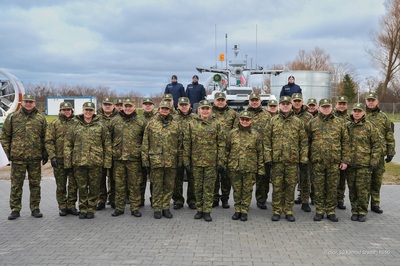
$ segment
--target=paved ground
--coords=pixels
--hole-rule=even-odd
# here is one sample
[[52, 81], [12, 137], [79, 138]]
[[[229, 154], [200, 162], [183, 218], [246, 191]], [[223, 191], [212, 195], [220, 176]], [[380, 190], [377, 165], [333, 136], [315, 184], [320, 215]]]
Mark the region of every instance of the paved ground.
[[296, 223], [290, 223], [283, 219], [277, 223], [270, 220], [272, 214], [270, 206], [265, 210], [257, 209], [253, 200], [248, 222], [234, 221], [230, 219], [234, 209], [215, 208], [212, 213], [213, 221], [209, 223], [193, 219], [195, 212], [186, 207], [177, 211], [172, 210], [174, 218], [157, 220], [152, 217], [153, 212], [147, 202], [142, 211], [143, 217], [137, 218], [130, 215], [127, 208], [125, 215], [118, 217], [111, 217], [112, 209], [97, 212], [94, 220], [80, 220], [75, 216], [59, 217], [55, 197], [55, 183], [53, 178], [45, 178], [42, 183], [42, 200], [41, 209], [44, 215], [42, 219], [31, 218], [28, 206], [28, 187], [26, 182], [24, 189], [23, 207], [20, 218], [14, 221], [8, 221], [7, 217], [10, 212], [8, 205], [10, 180], [0, 180], [0, 265], [195, 265], [353, 265], [357, 264], [370, 265], [400, 265], [400, 186], [384, 186], [382, 190], [382, 207], [385, 211], [382, 215], [370, 213], [366, 223], [354, 222], [350, 221], [350, 210], [338, 210], [339, 223], [333, 223], [325, 219], [321, 222], [313, 222], [314, 208], [312, 213], [300, 212], [300, 205], [295, 206]]

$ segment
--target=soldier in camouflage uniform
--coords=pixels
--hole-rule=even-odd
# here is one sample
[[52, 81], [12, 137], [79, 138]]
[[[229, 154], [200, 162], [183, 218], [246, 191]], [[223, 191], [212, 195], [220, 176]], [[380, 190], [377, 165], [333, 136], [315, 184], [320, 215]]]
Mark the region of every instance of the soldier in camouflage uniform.
[[123, 99], [117, 99], [115, 105], [115, 107], [118, 112], [122, 110], [123, 110]]
[[[261, 100], [259, 94], [255, 93], [251, 93], [249, 96], [249, 107], [245, 110], [249, 111], [252, 117], [251, 128], [259, 134], [262, 139], [264, 132], [266, 126], [269, 122], [271, 118], [271, 114], [264, 109], [261, 104]], [[256, 188], [255, 195], [257, 202], [257, 207], [261, 209], [267, 209], [266, 202], [268, 196], [269, 188], [269, 180], [267, 180], [266, 175], [256, 175]], [[254, 168], [252, 172], [258, 172]]]
[[[115, 208], [115, 180], [113, 174], [113, 168], [111, 167], [108, 172], [107, 169], [103, 169], [102, 178], [101, 176], [99, 194], [96, 209], [101, 210], [105, 208], [106, 203], [107, 201], [107, 205], [111, 205], [112, 208]], [[112, 118], [118, 115], [118, 111], [114, 105], [113, 99], [109, 97], [105, 97], [102, 103], [102, 107], [97, 110], [97, 115], [102, 123], [110, 130], [110, 123]], [[108, 185], [108, 190], [106, 189]], [[106, 200], [108, 196], [108, 201]]]
[[318, 114], [318, 110], [319, 108], [317, 104], [317, 100], [314, 98], [309, 98], [307, 101], [307, 112], [308, 112], [314, 117], [316, 117]]
[[93, 102], [85, 102], [83, 105], [83, 114], [75, 116], [77, 121], [68, 130], [64, 146], [64, 168], [67, 169], [73, 168], [74, 174], [77, 181], [79, 192], [79, 208], [81, 212], [78, 217], [81, 219], [93, 219], [96, 211], [96, 202], [98, 198], [101, 178], [104, 169], [110, 169], [112, 164], [111, 140], [108, 128], [101, 122], [99, 116], [94, 114], [95, 106]]
[[[217, 92], [214, 96], [214, 104], [212, 108], [212, 113], [220, 124], [223, 131], [225, 135], [232, 129], [234, 128], [235, 122], [237, 119], [237, 113], [231, 108], [227, 105], [225, 93], [221, 92]], [[217, 178], [215, 188], [214, 194], [213, 207], [219, 206], [219, 200], [221, 199], [223, 209], [224, 208], [228, 208], [231, 206], [228, 204], [231, 187], [231, 182], [229, 177], [226, 172], [222, 172], [220, 171]], [[219, 191], [221, 188], [221, 195], [219, 195]]]
[[79, 215], [79, 212], [76, 207], [78, 188], [72, 169], [64, 169], [64, 146], [65, 138], [68, 128], [72, 126], [75, 123], [73, 110], [71, 103], [67, 102], [62, 102], [60, 105], [60, 110], [58, 118], [50, 123], [47, 128], [45, 140], [45, 146], [50, 159], [53, 170], [56, 183], [56, 197], [58, 204], [60, 216], [65, 216], [68, 214]]
[[281, 212], [285, 213], [285, 218], [291, 222], [295, 221], [292, 210], [294, 202], [294, 196], [297, 179], [299, 163], [304, 166], [308, 164], [308, 141], [303, 123], [299, 118], [295, 116], [292, 110], [292, 104], [291, 97], [283, 95], [280, 99], [280, 110], [279, 114], [271, 119], [270, 123], [266, 127], [264, 147], [264, 157], [266, 162], [267, 170], [272, 167], [271, 171], [273, 188], [272, 197], [272, 206], [273, 212], [272, 221], [279, 221]]
[[[174, 204], [174, 209], [176, 210], [182, 208], [184, 204], [183, 189], [184, 174], [186, 173], [188, 183], [187, 190], [187, 203], [190, 209], [196, 209], [196, 204], [194, 188], [194, 181], [192, 173], [185, 170], [184, 164], [177, 167], [177, 175], [175, 181], [175, 185], [174, 192], [172, 197]], [[178, 107], [177, 114], [173, 115], [173, 119], [179, 122], [181, 126], [184, 135], [188, 133], [189, 125], [190, 122], [197, 117], [192, 111], [190, 104], [189, 98], [185, 97], [180, 97], [178, 100]]]
[[[339, 96], [337, 99], [336, 106], [334, 110], [334, 115], [341, 119], [345, 124], [350, 119], [350, 115], [347, 110], [348, 106], [348, 102], [347, 97], [343, 96]], [[340, 177], [337, 190], [337, 208], [344, 210], [346, 207], [344, 204], [346, 181], [345, 173], [344, 171], [340, 171]]]
[[349, 196], [351, 204], [351, 210], [352, 214], [351, 219], [353, 221], [365, 222], [368, 211], [368, 207], [371, 182], [371, 175], [374, 169], [379, 163], [381, 155], [381, 142], [378, 130], [372, 123], [365, 118], [365, 106], [361, 102], [353, 105], [353, 111], [349, 121], [346, 124], [350, 139], [351, 159], [346, 173], [346, 177], [349, 190]]
[[258, 131], [254, 129], [253, 125], [251, 112], [246, 110], [241, 112], [239, 115], [240, 122], [238, 128], [231, 130], [228, 134], [226, 142], [228, 172], [232, 181], [235, 213], [233, 214], [232, 219], [235, 220], [247, 221], [248, 217], [248, 213], [252, 197], [253, 186], [257, 180], [265, 179], [265, 170], [263, 152], [262, 135]]
[[335, 222], [339, 221], [335, 213], [337, 202], [337, 190], [340, 171], [345, 171], [350, 160], [349, 142], [349, 138], [347, 130], [342, 120], [333, 114], [333, 109], [331, 99], [320, 99], [319, 107], [320, 105], [319, 114], [306, 125], [306, 131], [309, 137], [310, 149], [310, 162], [312, 163], [313, 181], [315, 192], [314, 202], [316, 209], [316, 213], [314, 217], [314, 221], [321, 221], [325, 213], [330, 221]]
[[387, 163], [391, 162], [395, 154], [394, 124], [389, 119], [385, 113], [378, 107], [379, 101], [376, 93], [368, 93], [366, 99], [366, 103], [367, 107], [366, 112], [366, 119], [372, 122], [377, 128], [380, 134], [381, 138], [381, 154], [380, 159], [378, 165], [374, 168], [371, 179], [371, 211], [381, 214], [383, 211], [380, 207], [380, 191], [382, 183], [382, 178], [385, 171], [385, 161]]
[[110, 124], [112, 143], [112, 150], [114, 165], [114, 174], [116, 185], [116, 192], [115, 199], [116, 209], [111, 215], [115, 217], [124, 213], [125, 207], [126, 192], [127, 190], [126, 183], [128, 186], [130, 205], [130, 210], [132, 215], [139, 218], [141, 214], [139, 210], [138, 211], [141, 200], [140, 185], [142, 177], [141, 162], [141, 146], [142, 144], [144, 131], [147, 123], [142, 117], [138, 117], [135, 104], [131, 98], [124, 99], [123, 110], [119, 112], [119, 115], [113, 118]]
[[199, 117], [197, 117], [188, 124], [188, 129], [184, 135], [184, 164], [186, 169], [193, 174], [196, 197], [195, 195], [197, 212], [194, 218], [199, 219], [203, 218], [208, 222], [213, 221], [210, 215], [212, 208], [215, 185], [215, 181], [217, 178], [217, 171], [224, 171], [225, 163], [225, 137], [220, 125], [211, 113], [211, 102], [207, 100], [201, 100], [199, 103]]
[[[164, 94], [162, 100], [162, 101], [166, 101], [170, 102], [173, 107], [174, 105], [174, 100], [172, 94]], [[171, 113], [172, 115], [176, 115], [178, 113], [176, 109], [174, 107]]]
[[153, 184], [152, 201], [152, 206], [154, 210], [154, 218], [160, 219], [162, 215], [167, 218], [172, 218], [173, 216], [169, 209], [174, 187], [177, 166], [182, 164], [182, 131], [179, 123], [173, 119], [171, 114], [173, 107], [170, 101], [162, 101], [159, 106], [158, 114], [149, 122], [145, 130], [142, 146], [142, 164], [150, 173], [150, 180]]
[[[142, 116], [145, 120], [147, 125], [147, 123], [157, 114], [157, 109], [153, 108], [155, 107], [153, 99], [149, 98], [144, 98], [142, 102], [142, 106], [143, 112]], [[146, 186], [148, 178], [147, 170], [143, 165], [142, 168], [142, 178], [140, 186], [141, 194], [141, 201], [139, 206], [143, 208], [145, 201], [145, 196]], [[150, 182], [150, 192], [152, 195], [152, 185]], [[150, 196], [150, 200], [151, 202], [151, 198]]]
[[[311, 184], [310, 176], [310, 172], [311, 164], [306, 165], [302, 165], [299, 172], [299, 176], [298, 189], [300, 192], [297, 199], [295, 201], [296, 204], [302, 204], [301, 209], [306, 212], [310, 212], [311, 210], [309, 203]], [[313, 117], [311, 114], [307, 112], [307, 106], [303, 104], [303, 98], [301, 93], [294, 93], [292, 96], [292, 102], [294, 114], [303, 121], [304, 127]]]
[[30, 192], [30, 203], [31, 215], [37, 218], [41, 218], [43, 216], [39, 208], [41, 197], [41, 189], [40, 185], [41, 179], [41, 168], [40, 161], [44, 165], [49, 160], [45, 149], [44, 142], [47, 124], [45, 117], [39, 111], [36, 107], [35, 97], [29, 94], [25, 94], [22, 98], [21, 107], [19, 110], [8, 115], [3, 125], [0, 140], [8, 159], [11, 161], [11, 179], [10, 202], [11, 213], [8, 217], [9, 220], [14, 220], [20, 217], [21, 203], [23, 188], [26, 172], [28, 172], [28, 176]]
[[268, 113], [271, 115], [271, 119], [274, 116], [278, 115], [279, 111], [278, 106], [278, 102], [275, 100], [269, 100], [268, 102], [267, 109]]

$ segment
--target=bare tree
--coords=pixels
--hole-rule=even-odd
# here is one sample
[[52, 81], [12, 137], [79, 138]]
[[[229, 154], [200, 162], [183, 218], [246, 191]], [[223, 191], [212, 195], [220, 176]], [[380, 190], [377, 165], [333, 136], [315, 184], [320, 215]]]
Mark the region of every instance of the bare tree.
[[374, 44], [374, 48], [367, 49], [367, 52], [371, 57], [374, 67], [381, 72], [384, 77], [381, 90], [380, 101], [384, 101], [387, 96], [389, 87], [395, 76], [399, 72], [400, 66], [400, 0], [387, 0], [385, 2], [386, 14], [381, 19], [379, 25], [379, 31], [373, 34], [372, 40]]
[[286, 63], [286, 67], [291, 70], [300, 70], [325, 71], [329, 71], [331, 64], [330, 59], [330, 55], [326, 53], [323, 49], [316, 47], [311, 51], [307, 52], [304, 50], [300, 50], [295, 60]]

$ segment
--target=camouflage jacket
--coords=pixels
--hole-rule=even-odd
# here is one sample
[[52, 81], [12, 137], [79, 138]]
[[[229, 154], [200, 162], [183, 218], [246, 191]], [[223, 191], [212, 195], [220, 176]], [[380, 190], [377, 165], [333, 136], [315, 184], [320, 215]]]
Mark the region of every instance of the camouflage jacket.
[[188, 125], [190, 122], [198, 117], [196, 114], [192, 113], [192, 109], [190, 109], [189, 113], [185, 115], [179, 110], [177, 110], [177, 113], [172, 115], [174, 120], [180, 123], [183, 134], [188, 129]]
[[262, 175], [265, 175], [264, 159], [263, 154], [263, 147], [261, 135], [255, 130], [250, 126], [245, 128], [240, 125], [238, 127], [230, 131], [227, 136], [226, 144], [226, 148], [227, 166], [230, 171], [240, 171]]
[[99, 108], [97, 111], [97, 115], [102, 123], [110, 130], [110, 125], [112, 117], [113, 118], [119, 114], [118, 110], [115, 107], [112, 112], [108, 117], [106, 114], [105, 114], [102, 108]]
[[10, 161], [21, 161], [42, 160], [48, 158], [44, 143], [46, 132], [47, 124], [45, 116], [43, 115], [35, 108], [29, 114], [22, 106], [19, 110], [8, 115], [3, 125], [1, 136], [1, 143], [7, 156]]
[[238, 126], [234, 123], [238, 121], [237, 118], [238, 116], [236, 112], [231, 108], [227, 105], [223, 108], [219, 108], [214, 105], [212, 108], [212, 113], [220, 124], [222, 128], [222, 130], [226, 133], [228, 132], [236, 126]]
[[172, 118], [172, 114], [165, 117], [157, 113], [154, 118], [150, 120], [145, 129], [142, 146], [142, 165], [146, 167], [157, 168], [166, 167], [171, 168], [175, 168], [179, 165], [182, 165], [182, 132], [180, 124]]
[[316, 117], [318, 115], [319, 111], [317, 110], [313, 112], [308, 112], [314, 117]]
[[100, 120], [98, 116], [94, 115], [90, 123], [86, 123], [82, 114], [75, 117], [77, 121], [68, 130], [64, 146], [64, 168], [81, 167], [96, 167], [111, 168], [112, 163], [111, 140], [109, 132], [105, 125]]
[[143, 110], [143, 113], [141, 117], [143, 117], [146, 121], [147, 123], [158, 113], [156, 109], [154, 109], [150, 112], [144, 112]]
[[348, 110], [342, 111], [340, 111], [336, 109], [334, 109], [334, 111], [333, 111], [335, 116], [339, 118], [341, 118], [344, 123], [350, 120], [350, 113], [349, 115]]
[[365, 119], [365, 115], [357, 124], [354, 120], [352, 116], [351, 116], [349, 121], [345, 124], [349, 133], [351, 153], [350, 167], [360, 167], [377, 166], [379, 162], [380, 158], [380, 138], [379, 133], [376, 127], [369, 121]]
[[264, 156], [265, 162], [282, 163], [287, 164], [308, 163], [308, 140], [303, 123], [298, 117], [296, 117], [292, 111], [286, 118], [282, 113], [272, 118], [269, 124], [267, 125], [264, 137]]
[[337, 117], [332, 112], [330, 115], [326, 116], [320, 113], [317, 117], [313, 118], [306, 126], [305, 128], [309, 138], [310, 148], [310, 159], [311, 163], [321, 163], [338, 164], [343, 162], [348, 164], [350, 161], [349, 136], [343, 120]]
[[225, 135], [220, 125], [212, 115], [207, 121], [197, 116], [195, 119], [188, 123], [188, 129], [184, 135], [184, 165], [204, 167], [216, 166], [218, 163], [225, 168]]
[[112, 145], [112, 152], [113, 160], [124, 161], [137, 161], [141, 162], [141, 147], [143, 139], [144, 131], [147, 123], [144, 118], [138, 116], [136, 112], [129, 115], [126, 114], [122, 111], [120, 111], [118, 116], [115, 116], [111, 121], [110, 125]]
[[257, 108], [248, 107], [246, 110], [250, 112], [252, 116], [252, 121], [251, 125], [252, 129], [257, 131], [261, 136], [264, 134], [264, 130], [266, 126], [269, 122], [271, 118], [272, 117], [270, 113], [263, 109], [262, 106], [260, 106]]
[[64, 116], [66, 115], [59, 114], [58, 119], [54, 120], [48, 125], [46, 133], [45, 142], [45, 146], [50, 159], [55, 158], [57, 159], [58, 163], [63, 163], [64, 159], [64, 147], [65, 137], [67, 133], [69, 127], [71, 127], [76, 121], [73, 114], [69, 117]]
[[300, 108], [299, 112], [296, 112], [293, 108], [294, 115], [300, 119], [303, 122], [304, 126], [313, 118], [313, 117], [314, 116], [307, 111], [307, 107], [308, 106], [304, 105]]
[[382, 112], [378, 106], [373, 110], [367, 108], [366, 113], [366, 119], [370, 121], [377, 127], [381, 137], [382, 156], [395, 156], [395, 146], [394, 129], [394, 125], [383, 111]]

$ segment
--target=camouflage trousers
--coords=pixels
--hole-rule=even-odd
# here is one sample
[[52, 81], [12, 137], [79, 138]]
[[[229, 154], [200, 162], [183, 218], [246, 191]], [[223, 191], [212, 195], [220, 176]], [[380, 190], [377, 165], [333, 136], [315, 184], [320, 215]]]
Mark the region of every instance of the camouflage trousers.
[[197, 211], [207, 213], [211, 213], [212, 208], [215, 182], [217, 178], [216, 166], [208, 167], [202, 167], [194, 166], [192, 167], [194, 182], [194, 187]]
[[150, 174], [150, 180], [153, 185], [152, 200], [152, 206], [154, 211], [158, 211], [165, 210], [170, 208], [170, 203], [172, 196], [174, 188], [175, 179], [176, 173], [176, 168], [168, 168], [164, 167], [160, 168], [151, 169]]
[[229, 174], [230, 175], [233, 189], [233, 195], [235, 212], [244, 213], [248, 213], [252, 198], [253, 187], [256, 182], [256, 174], [252, 173], [237, 171], [230, 171]]
[[322, 214], [326, 213], [328, 215], [335, 214], [337, 203], [337, 189], [339, 178], [340, 172], [338, 164], [328, 163], [313, 163], [313, 173], [314, 195], [314, 204], [316, 208], [316, 213]]
[[[214, 194], [214, 198], [213, 200], [217, 202], [221, 199], [221, 201], [228, 201], [231, 189], [231, 182], [229, 177], [227, 173], [222, 173], [224, 174], [218, 173], [217, 178], [215, 184]], [[221, 194], [220, 196], [219, 192], [221, 188]]]
[[74, 175], [77, 181], [79, 192], [79, 208], [82, 213], [86, 213], [90, 212], [95, 213], [96, 211], [96, 203], [98, 198], [99, 192], [100, 180], [102, 176], [103, 171], [103, 167], [74, 167]]
[[337, 202], [344, 202], [345, 197], [346, 181], [345, 171], [340, 171], [340, 175], [338, 184], [337, 193]]
[[20, 211], [22, 207], [21, 204], [23, 190], [23, 186], [25, 178], [26, 172], [28, 172], [28, 177], [30, 193], [30, 207], [31, 211], [38, 209], [40, 204], [41, 198], [41, 188], [40, 184], [41, 180], [41, 160], [36, 160], [34, 161], [25, 162], [21, 161], [11, 161], [11, 180], [10, 201], [10, 205], [11, 211]]
[[346, 175], [347, 182], [349, 190], [349, 197], [351, 204], [351, 210], [352, 214], [356, 214], [367, 215], [368, 211], [369, 196], [371, 184], [371, 171], [367, 166], [362, 168], [349, 168], [345, 171]]
[[73, 169], [64, 169], [64, 164], [59, 164], [59, 167], [53, 168], [53, 172], [55, 177], [56, 185], [56, 197], [58, 204], [59, 209], [71, 209], [76, 207], [78, 188], [77, 182], [73, 174]]
[[115, 187], [115, 198], [116, 210], [125, 211], [125, 203], [127, 188], [129, 192], [130, 206], [130, 211], [138, 210], [141, 200], [140, 185], [142, 177], [141, 164], [139, 161], [114, 161], [114, 167]]
[[[144, 204], [145, 200], [145, 194], [148, 178], [148, 176], [147, 171], [145, 167], [142, 167], [142, 178], [140, 183], [141, 199], [141, 204], [145, 205]], [[150, 181], [150, 193], [152, 196], [153, 187], [152, 189], [152, 184]]]
[[381, 188], [383, 175], [385, 171], [385, 163], [384, 158], [382, 155], [378, 164], [375, 168], [372, 173], [371, 180], [370, 194], [371, 202], [371, 207], [374, 206], [379, 206], [380, 204], [380, 190]]
[[115, 181], [113, 173], [114, 173], [113, 166], [110, 170], [103, 168], [102, 174], [100, 182], [99, 193], [97, 203], [98, 204], [107, 202], [107, 197], [110, 202], [114, 202], [115, 200]]
[[[265, 203], [268, 197], [270, 181], [271, 177], [270, 171], [266, 171], [266, 175], [261, 177], [259, 176], [256, 177], [256, 183], [255, 196], [258, 203]], [[233, 185], [233, 180], [232, 182], [232, 187]], [[231, 179], [232, 181], [232, 176]]]
[[301, 200], [302, 203], [309, 203], [310, 196], [311, 190], [311, 183], [310, 172], [311, 164], [308, 164], [308, 165], [307, 169], [299, 169], [298, 174], [298, 189], [296, 190], [300, 191], [299, 196], [298, 196]]
[[287, 215], [293, 214], [292, 210], [294, 203], [294, 197], [295, 189], [297, 181], [298, 165], [296, 164], [290, 164], [274, 163], [271, 170], [273, 188], [272, 197], [272, 207], [273, 213], [279, 215], [283, 212]]
[[188, 205], [191, 204], [195, 204], [195, 200], [194, 183], [194, 179], [192, 173], [186, 171], [183, 166], [182, 167], [178, 167], [177, 171], [177, 175], [175, 181], [175, 185], [174, 192], [172, 198], [174, 202], [174, 204], [181, 204], [183, 205], [185, 200], [183, 196], [183, 185], [185, 171], [187, 178], [188, 182], [186, 197], [187, 195], [187, 199], [186, 201]]

